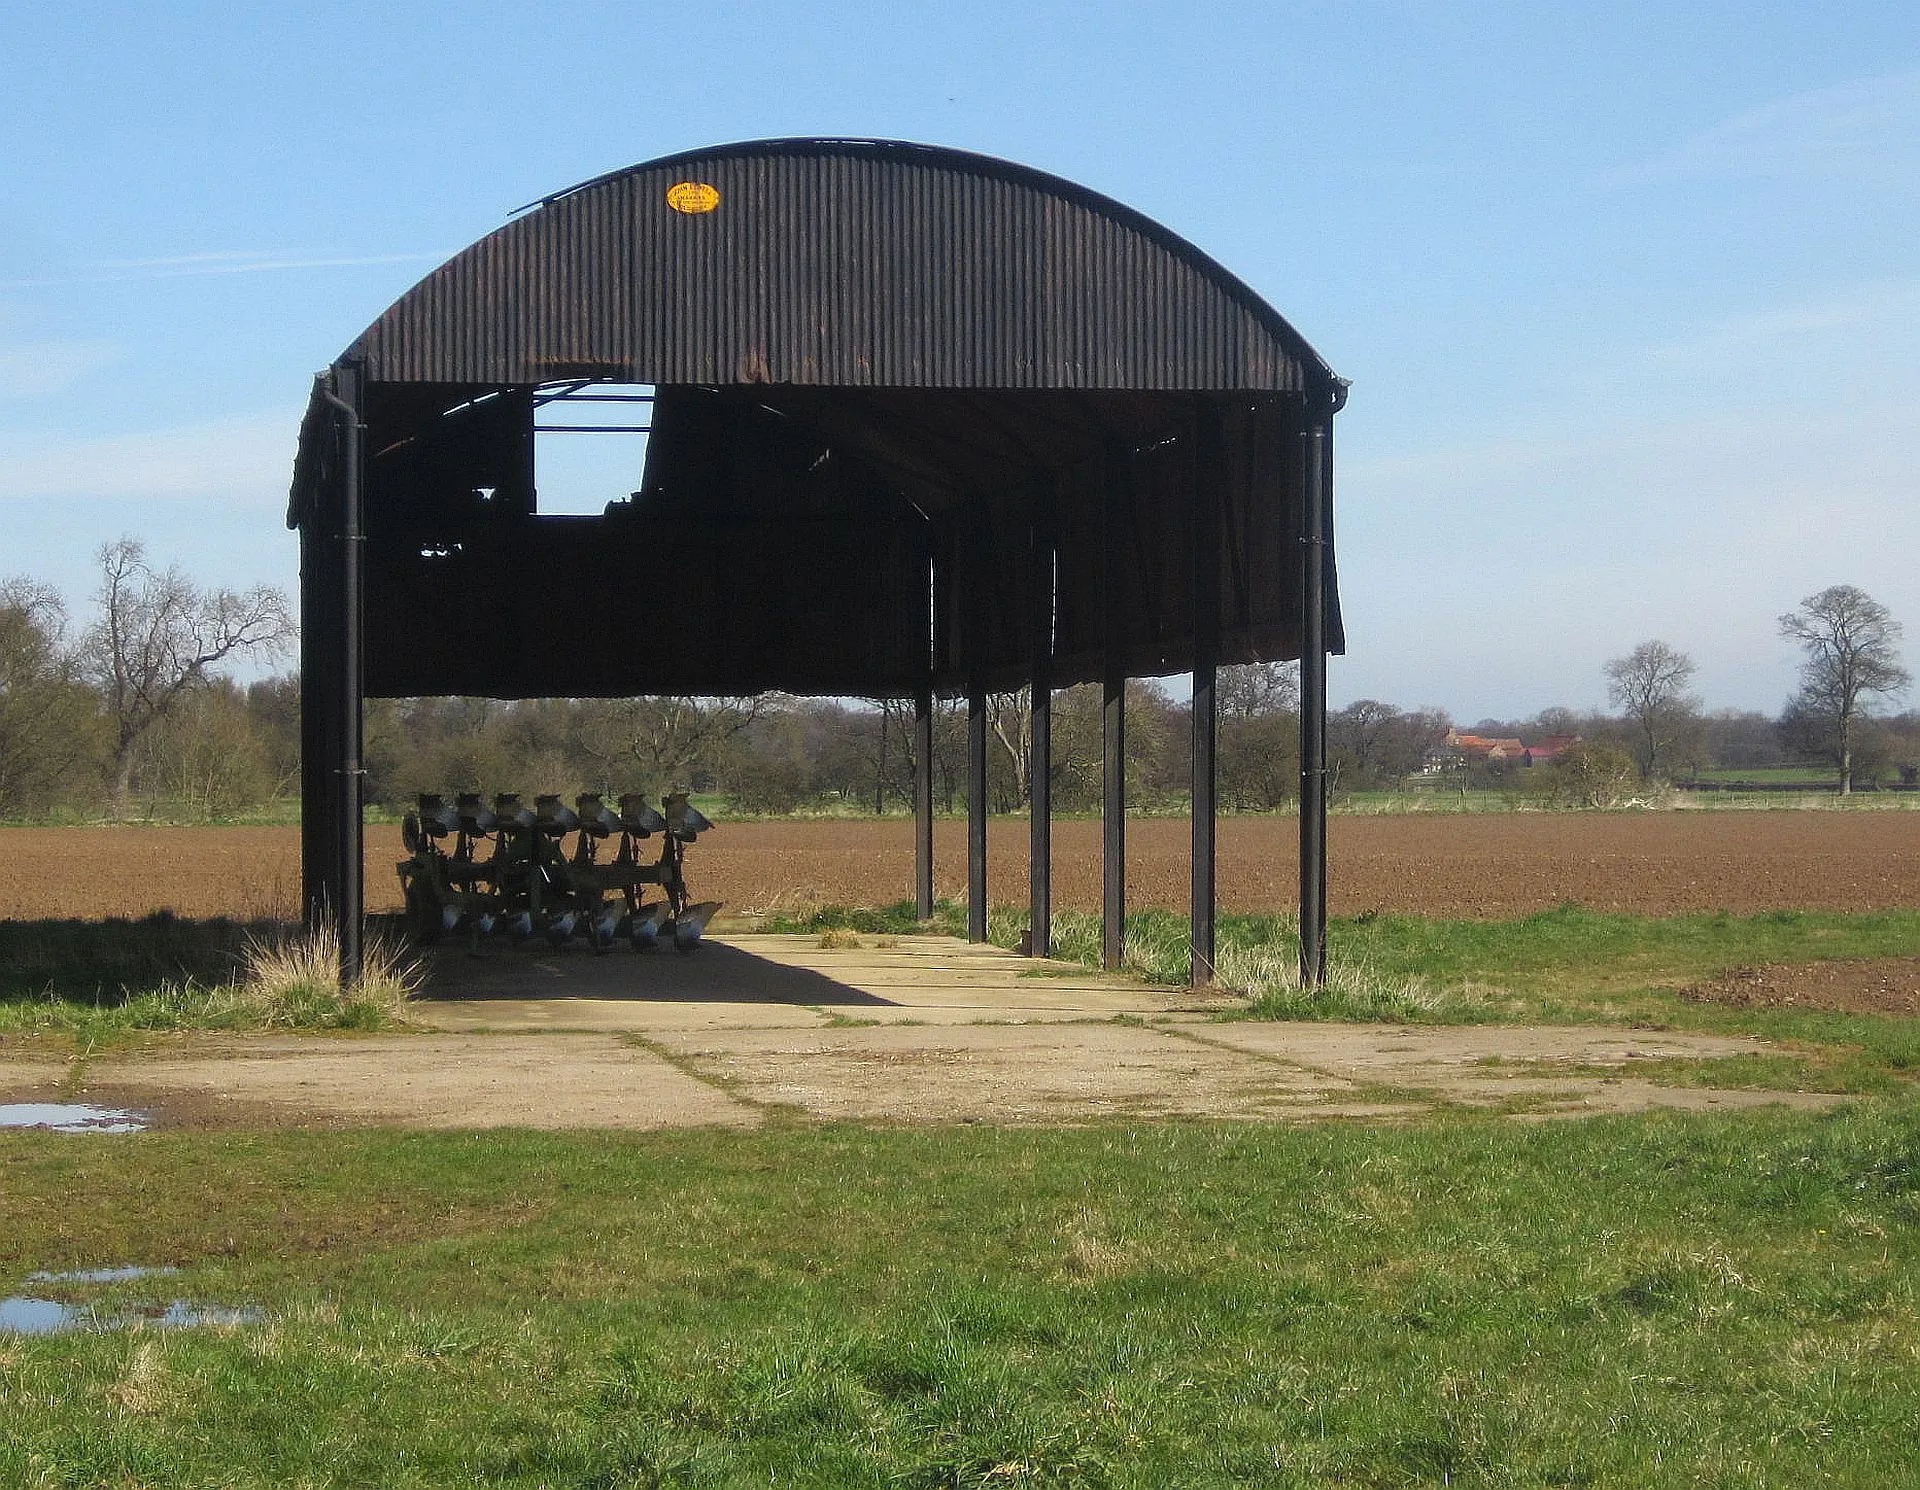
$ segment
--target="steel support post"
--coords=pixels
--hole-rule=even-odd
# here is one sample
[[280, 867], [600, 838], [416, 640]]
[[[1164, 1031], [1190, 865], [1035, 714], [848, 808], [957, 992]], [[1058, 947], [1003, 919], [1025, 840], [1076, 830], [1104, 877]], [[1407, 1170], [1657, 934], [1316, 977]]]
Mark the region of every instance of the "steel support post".
[[1102, 967], [1118, 971], [1124, 960], [1126, 897], [1125, 845], [1126, 827], [1124, 673], [1111, 665], [1103, 682], [1102, 923]]
[[332, 756], [334, 779], [329, 785], [334, 815], [334, 916], [339, 939], [341, 984], [350, 990], [359, 984], [363, 966], [364, 894], [362, 784], [363, 513], [365, 448], [364, 433], [364, 391], [359, 366], [344, 362], [335, 368], [332, 388], [326, 396], [342, 419], [344, 432], [340, 508], [335, 546], [339, 608], [329, 640], [338, 648], [331, 679], [337, 687], [329, 722], [333, 727]]
[[1046, 958], [1051, 952], [1050, 905], [1051, 877], [1051, 708], [1055, 589], [1055, 569], [1050, 502], [1044, 497], [1035, 510], [1030, 551], [1031, 623], [1029, 794], [1030, 810], [1029, 872], [1030, 890], [1029, 955]]
[[1031, 688], [1031, 744], [1029, 770], [1030, 808], [1029, 876], [1030, 880], [1030, 954], [1035, 957], [1048, 957], [1051, 950], [1050, 909], [1051, 867], [1050, 773], [1051, 769], [1051, 686], [1046, 677], [1035, 678]]
[[1191, 523], [1193, 612], [1192, 737], [1192, 799], [1190, 983], [1197, 988], [1213, 982], [1216, 960], [1217, 764], [1217, 684], [1219, 613], [1220, 508], [1226, 497], [1227, 466], [1222, 411], [1214, 401], [1202, 398], [1198, 410]]
[[933, 697], [930, 682], [923, 681], [915, 695], [914, 738], [914, 785], [916, 914], [921, 921], [930, 918], [934, 910], [933, 769]]
[[1102, 738], [1103, 799], [1102, 804], [1102, 964], [1108, 970], [1119, 970], [1124, 960], [1126, 897], [1125, 667], [1120, 637], [1123, 610], [1117, 551], [1131, 515], [1131, 451], [1113, 450], [1106, 463], [1102, 506], [1103, 534], [1100, 576], [1105, 657], [1103, 683]]
[[300, 616], [302, 916], [310, 934], [330, 925], [338, 895], [333, 880], [338, 857], [335, 803], [333, 799], [338, 733], [332, 723], [338, 691], [333, 675], [333, 616], [337, 608], [334, 531], [337, 517], [322, 495], [302, 518], [300, 529]]
[[1300, 682], [1301, 704], [1299, 858], [1300, 978], [1304, 988], [1321, 988], [1325, 983], [1327, 908], [1326, 838], [1327, 824], [1326, 769], [1327, 657], [1325, 582], [1327, 464], [1330, 458], [1328, 431], [1333, 406], [1326, 394], [1310, 394], [1303, 437], [1303, 495], [1300, 587], [1302, 611]]
[[977, 506], [968, 519], [965, 556], [961, 571], [967, 580], [962, 599], [964, 644], [968, 671], [967, 754], [966, 800], [967, 806], [968, 940], [984, 944], [988, 927], [987, 704], [984, 681], [986, 660], [986, 578], [990, 559], [985, 518]]
[[967, 777], [968, 939], [974, 943], [986, 942], [987, 937], [987, 709], [985, 693], [976, 676], [969, 686], [967, 729]]

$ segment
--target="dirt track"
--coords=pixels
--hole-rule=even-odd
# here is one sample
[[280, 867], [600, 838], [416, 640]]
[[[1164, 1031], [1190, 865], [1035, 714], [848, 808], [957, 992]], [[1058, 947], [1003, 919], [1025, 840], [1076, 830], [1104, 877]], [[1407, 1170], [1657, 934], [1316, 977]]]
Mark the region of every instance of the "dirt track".
[[[1804, 811], [1335, 817], [1330, 826], [1331, 899], [1339, 916], [1372, 910], [1482, 919], [1518, 915], [1572, 901], [1598, 909], [1654, 913], [1820, 909], [1848, 911], [1920, 907], [1920, 811]], [[184, 915], [286, 915], [294, 909], [299, 869], [297, 830], [284, 828], [0, 829], [0, 919], [138, 915], [167, 906]], [[688, 855], [694, 888], [738, 911], [896, 901], [911, 890], [911, 827], [906, 821], [724, 824]], [[1219, 884], [1224, 908], [1247, 911], [1285, 909], [1296, 898], [1294, 820], [1234, 818], [1220, 824]], [[1129, 889], [1133, 905], [1185, 906], [1189, 831], [1186, 821], [1159, 819], [1129, 824]], [[1099, 823], [1076, 819], [1055, 824], [1055, 904], [1092, 911], [1099, 904]], [[1026, 825], [994, 822], [990, 837], [991, 899], [1000, 904], [1026, 900]], [[369, 903], [373, 909], [397, 908], [398, 830], [369, 829]], [[964, 890], [964, 825], [941, 821], [936, 832], [938, 893], [958, 898]]]

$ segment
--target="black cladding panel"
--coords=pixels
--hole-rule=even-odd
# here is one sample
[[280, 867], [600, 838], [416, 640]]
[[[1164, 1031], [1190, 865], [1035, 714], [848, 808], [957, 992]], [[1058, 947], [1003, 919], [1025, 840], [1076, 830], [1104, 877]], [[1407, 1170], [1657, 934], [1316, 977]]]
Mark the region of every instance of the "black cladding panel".
[[[368, 692], [524, 696], [755, 691], [898, 696], [921, 685], [1017, 687], [1032, 675], [1034, 584], [1056, 576], [1053, 678], [1061, 684], [1097, 677], [1116, 659], [1133, 675], [1187, 670], [1199, 646], [1226, 662], [1298, 656], [1305, 430], [1339, 403], [1338, 379], [1278, 313], [1191, 244], [1117, 203], [1041, 172], [960, 152], [877, 141], [780, 140], [717, 148], [650, 162], [556, 195], [447, 262], [387, 310], [341, 358], [365, 392]], [[655, 386], [644, 490], [595, 519], [537, 518], [532, 432], [541, 400], [598, 382]], [[301, 436], [289, 523], [325, 537], [343, 511], [345, 427], [318, 385]], [[1343, 645], [1328, 544], [1329, 644]], [[1034, 565], [1035, 524], [1055, 542], [1047, 576]], [[338, 540], [308, 545], [314, 564], [332, 564]], [[1217, 554], [1196, 554], [1194, 533], [1218, 534]], [[1196, 596], [1218, 595], [1218, 617], [1196, 615]]]
[[1243, 284], [1183, 239], [1111, 200], [1037, 171], [962, 152], [879, 141], [796, 140], [723, 147], [633, 167], [562, 194], [489, 235], [432, 273], [377, 320], [349, 350], [374, 380], [524, 384], [578, 376], [628, 382], [942, 388], [1299, 390], [1326, 368], [1294, 330]]

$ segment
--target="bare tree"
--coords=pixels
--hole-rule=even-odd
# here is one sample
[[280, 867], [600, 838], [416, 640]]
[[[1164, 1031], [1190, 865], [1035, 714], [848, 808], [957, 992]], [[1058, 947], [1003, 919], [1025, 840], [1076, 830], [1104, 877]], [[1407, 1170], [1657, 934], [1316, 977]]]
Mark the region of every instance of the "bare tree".
[[954, 811], [963, 785], [968, 755], [968, 704], [964, 697], [934, 699], [933, 754], [936, 789], [942, 803], [942, 810], [950, 814]]
[[263, 584], [243, 593], [225, 589], [202, 590], [176, 567], [158, 574], [146, 562], [144, 545], [129, 537], [100, 548], [101, 586], [97, 596], [98, 617], [82, 637], [79, 650], [83, 675], [100, 693], [113, 728], [111, 748], [113, 812], [124, 817], [139, 747], [146, 734], [208, 680], [212, 668], [230, 657], [258, 653], [273, 656], [285, 650], [296, 633], [296, 623], [283, 593]]
[[650, 696], [626, 699], [583, 701], [578, 712], [574, 745], [582, 755], [609, 774], [603, 785], [617, 785], [637, 774], [641, 789], [656, 793], [694, 785], [693, 776], [701, 767], [711, 768], [717, 754], [758, 719], [784, 703], [782, 694], [728, 697]]
[[1299, 697], [1297, 665], [1269, 662], [1223, 666], [1215, 677], [1218, 732], [1216, 743], [1217, 787], [1221, 803], [1233, 810], [1270, 811], [1297, 796], [1299, 769]]
[[1032, 701], [1030, 689], [991, 694], [987, 696], [988, 722], [992, 735], [1002, 747], [1009, 771], [1008, 801], [1004, 799], [997, 804], [999, 811], [1012, 811], [1026, 805], [1031, 800]]
[[217, 678], [185, 695], [178, 706], [145, 735], [138, 751], [141, 761], [138, 776], [151, 805], [156, 796], [205, 820], [216, 819], [273, 796], [274, 782], [268, 763], [265, 742], [247, 709], [245, 693], [228, 679]]
[[1635, 757], [1642, 779], [1653, 779], [1664, 749], [1697, 724], [1701, 700], [1687, 689], [1696, 669], [1692, 658], [1661, 640], [1650, 640], [1638, 645], [1628, 654], [1605, 663], [1610, 703], [1623, 710], [1635, 728]]
[[65, 610], [56, 591], [20, 577], [0, 585], [0, 812], [14, 813], [46, 807], [74, 784], [82, 766], [97, 758], [99, 712], [93, 694], [77, 679], [75, 663], [65, 644]]
[[872, 784], [874, 813], [884, 815], [889, 794], [905, 802], [911, 803], [915, 773], [914, 704], [910, 699], [876, 696], [868, 700], [873, 706], [870, 714], [864, 711], [858, 716], [864, 725], [863, 732]]
[[1216, 675], [1216, 707], [1222, 721], [1263, 719], [1276, 715], [1297, 715], [1299, 707], [1298, 663], [1265, 662], [1221, 666]]
[[1851, 794], [1856, 737], [1861, 721], [1870, 713], [1876, 699], [1899, 693], [1911, 682], [1911, 676], [1898, 660], [1897, 647], [1903, 628], [1886, 607], [1855, 586], [1837, 584], [1803, 600], [1799, 610], [1779, 617], [1780, 635], [1802, 646], [1801, 686], [1786, 708], [1789, 721], [1800, 721], [1801, 732], [1812, 738], [1837, 766], [1841, 794]]
[[1360, 790], [1394, 786], [1419, 769], [1430, 750], [1444, 739], [1451, 722], [1441, 711], [1426, 709], [1410, 712], [1377, 700], [1362, 699], [1329, 714], [1327, 722], [1329, 760], [1337, 781], [1346, 788]]

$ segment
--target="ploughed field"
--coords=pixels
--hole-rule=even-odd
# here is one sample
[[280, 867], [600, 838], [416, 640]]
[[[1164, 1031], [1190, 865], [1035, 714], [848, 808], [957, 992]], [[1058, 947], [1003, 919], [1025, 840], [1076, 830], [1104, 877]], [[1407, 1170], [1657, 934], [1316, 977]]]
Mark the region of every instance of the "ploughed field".
[[[1598, 910], [1653, 914], [1787, 910], [1861, 911], [1920, 907], [1920, 812], [1802, 810], [1589, 814], [1541, 813], [1335, 817], [1330, 824], [1330, 897], [1336, 916], [1375, 911], [1462, 919], [1510, 917], [1573, 902]], [[187, 916], [282, 917], [295, 913], [300, 875], [297, 828], [0, 828], [0, 920], [137, 916], [165, 908]], [[898, 902], [912, 894], [912, 828], [905, 820], [723, 823], [687, 852], [687, 874], [697, 898], [722, 900], [736, 913]], [[1223, 909], [1243, 912], [1285, 910], [1296, 902], [1297, 828], [1292, 818], [1228, 818], [1219, 825], [1219, 891]], [[1180, 909], [1186, 906], [1190, 829], [1185, 820], [1149, 819], [1128, 824], [1129, 902]], [[1054, 900], [1059, 906], [1096, 910], [1100, 894], [1100, 823], [1075, 819], [1054, 826]], [[990, 825], [990, 898], [999, 905], [1026, 901], [1027, 827], [1023, 820]], [[395, 864], [403, 855], [397, 827], [368, 829], [368, 904], [374, 911], [400, 908]], [[936, 825], [936, 888], [942, 897], [964, 897], [964, 824], [944, 820]]]

